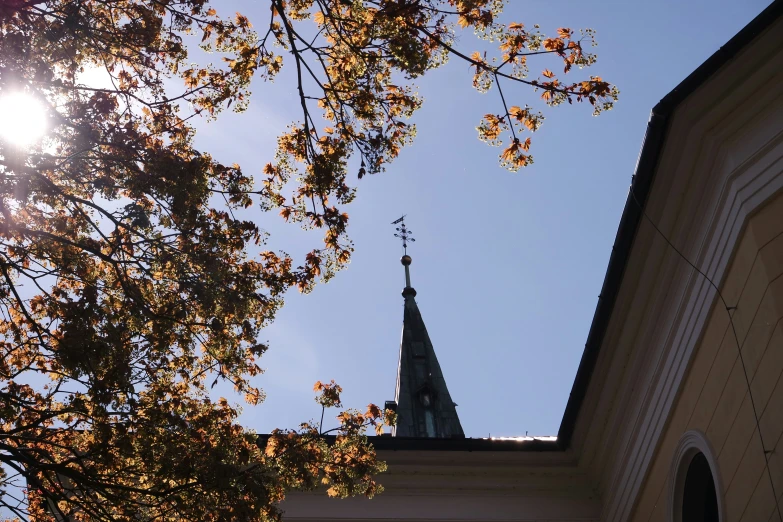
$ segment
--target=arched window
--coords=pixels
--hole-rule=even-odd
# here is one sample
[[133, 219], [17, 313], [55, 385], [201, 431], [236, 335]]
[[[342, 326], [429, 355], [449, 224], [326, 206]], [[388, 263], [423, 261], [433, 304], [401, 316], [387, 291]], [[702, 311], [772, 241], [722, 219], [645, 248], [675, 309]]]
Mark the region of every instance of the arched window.
[[723, 509], [722, 486], [715, 454], [705, 435], [700, 430], [690, 430], [683, 435], [674, 454], [669, 483], [669, 522], [724, 522]]
[[693, 458], [688, 467], [684, 485], [682, 504], [682, 522], [719, 522], [717, 496], [714, 481], [709, 463], [703, 453], [699, 452]]

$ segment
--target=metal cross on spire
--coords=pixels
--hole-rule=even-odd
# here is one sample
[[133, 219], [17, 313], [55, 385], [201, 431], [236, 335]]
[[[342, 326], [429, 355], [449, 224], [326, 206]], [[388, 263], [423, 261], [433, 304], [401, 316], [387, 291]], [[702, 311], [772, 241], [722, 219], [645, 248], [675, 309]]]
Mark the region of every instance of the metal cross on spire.
[[390, 224], [399, 225], [396, 229], [394, 236], [400, 238], [402, 241], [403, 246], [405, 255], [407, 255], [407, 250], [408, 242], [415, 242], [415, 240], [412, 236], [412, 231], [406, 228], [404, 220], [406, 216], [404, 215]]

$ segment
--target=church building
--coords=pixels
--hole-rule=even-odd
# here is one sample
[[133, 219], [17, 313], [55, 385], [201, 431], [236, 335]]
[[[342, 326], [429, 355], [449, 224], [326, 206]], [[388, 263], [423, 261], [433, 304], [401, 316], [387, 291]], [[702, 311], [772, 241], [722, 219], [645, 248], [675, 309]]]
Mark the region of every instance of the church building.
[[305, 522], [325, 521], [640, 522], [783, 522], [783, 0], [777, 0], [669, 93], [652, 110], [586, 344], [557, 437], [502, 439], [466, 439], [415, 298], [410, 275], [411, 257], [402, 257], [405, 274], [403, 325], [395, 400], [399, 423], [393, 435], [372, 439], [380, 458], [388, 463], [388, 472], [378, 477], [386, 491], [371, 500], [356, 498], [336, 501], [321, 493], [292, 493], [283, 505], [286, 520]]

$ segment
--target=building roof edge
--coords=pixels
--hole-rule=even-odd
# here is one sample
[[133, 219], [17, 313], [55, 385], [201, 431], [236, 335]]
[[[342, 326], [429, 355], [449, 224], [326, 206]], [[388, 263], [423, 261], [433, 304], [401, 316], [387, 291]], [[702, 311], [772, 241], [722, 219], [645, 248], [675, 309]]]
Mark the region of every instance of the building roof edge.
[[[500, 452], [560, 452], [560, 447], [554, 437], [529, 437], [496, 439], [490, 438], [457, 438], [403, 437], [379, 436], [369, 436], [369, 440], [377, 451], [437, 451]], [[257, 440], [259, 445], [265, 445], [270, 436], [269, 434], [259, 434]], [[329, 443], [333, 443], [336, 437], [332, 435], [328, 435], [323, 437]]]

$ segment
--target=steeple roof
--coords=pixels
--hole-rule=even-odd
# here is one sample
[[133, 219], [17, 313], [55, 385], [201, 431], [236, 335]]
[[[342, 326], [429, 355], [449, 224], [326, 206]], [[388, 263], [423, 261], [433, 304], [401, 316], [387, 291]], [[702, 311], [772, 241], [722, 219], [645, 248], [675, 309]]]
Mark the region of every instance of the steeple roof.
[[411, 287], [409, 267], [412, 259], [406, 254], [401, 261], [405, 268], [406, 285], [402, 293], [404, 300], [404, 313], [395, 398], [397, 405], [397, 424], [393, 431], [394, 436], [402, 437], [461, 438], [464, 434], [456, 410], [456, 405], [452, 400], [425, 325], [415, 299], [416, 291]]

